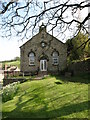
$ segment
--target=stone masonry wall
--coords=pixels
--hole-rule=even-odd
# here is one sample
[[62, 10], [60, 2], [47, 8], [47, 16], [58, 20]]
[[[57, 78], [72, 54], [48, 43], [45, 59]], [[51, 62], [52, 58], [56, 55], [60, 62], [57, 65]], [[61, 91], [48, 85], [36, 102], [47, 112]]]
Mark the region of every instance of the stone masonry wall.
[[70, 64], [68, 67], [68, 71], [69, 70], [73, 71], [74, 75], [82, 73], [88, 73], [86, 72], [90, 73], [90, 59], [87, 60], [78, 62]]
[[[48, 57], [47, 68], [48, 71], [52, 71], [54, 72], [62, 70], [66, 67], [67, 53], [67, 49], [66, 45], [58, 40], [54, 37], [53, 37], [45, 31], [42, 31], [40, 32], [30, 40], [20, 47], [21, 53], [21, 71], [25, 72], [26, 70], [26, 72], [29, 71], [29, 72], [32, 71], [36, 71], [39, 67], [40, 69], [40, 59], [39, 61], [40, 56], [45, 55]], [[55, 51], [55, 50], [59, 52], [59, 65], [57, 66], [53, 65], [52, 62], [52, 52]], [[32, 50], [35, 54], [35, 64], [34, 66], [30, 66], [29, 63], [29, 59], [28, 55]], [[44, 36], [44, 39], [43, 37], [45, 44], [46, 42], [46, 47], [42, 48], [41, 45], [42, 40], [42, 36]]]

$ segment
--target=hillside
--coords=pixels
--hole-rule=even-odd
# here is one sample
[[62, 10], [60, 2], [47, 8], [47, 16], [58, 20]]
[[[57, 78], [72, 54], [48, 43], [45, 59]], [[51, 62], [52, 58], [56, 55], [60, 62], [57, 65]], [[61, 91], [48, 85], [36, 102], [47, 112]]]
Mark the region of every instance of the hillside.
[[20, 68], [20, 60], [11, 60], [7, 61], [2, 61], [2, 66], [4, 67], [5, 64], [9, 66], [11, 65], [12, 66], [18, 66], [16, 67]]
[[[77, 82], [71, 82], [65, 81], [65, 78], [63, 79], [59, 77], [52, 76], [48, 76], [47, 78], [37, 81], [28, 81], [19, 85], [19, 90], [17, 94], [14, 98], [14, 99], [7, 102], [3, 103], [3, 107], [2, 111], [3, 115], [3, 118], [42, 118], [54, 118], [60, 120], [58, 119], [65, 118], [88, 118], [88, 84]], [[83, 78], [86, 80], [89, 78]]]

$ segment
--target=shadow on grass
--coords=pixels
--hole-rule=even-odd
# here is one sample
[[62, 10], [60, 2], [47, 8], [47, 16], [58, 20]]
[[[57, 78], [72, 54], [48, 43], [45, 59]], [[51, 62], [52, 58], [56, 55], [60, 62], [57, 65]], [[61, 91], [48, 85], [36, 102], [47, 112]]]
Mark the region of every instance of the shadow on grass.
[[54, 83], [58, 84], [56, 85], [62, 84], [62, 83], [58, 81]]
[[88, 73], [86, 74], [82, 74], [76, 75], [69, 77], [65, 77], [64, 75], [62, 76], [55, 76], [57, 80], [61, 80], [65, 82], [69, 82], [82, 83], [89, 84], [90, 82], [90, 74]]
[[[37, 108], [37, 103], [39, 103], [38, 99], [39, 100], [40, 99], [38, 95], [34, 95], [33, 98], [31, 98], [24, 102], [23, 103], [21, 102], [22, 96], [20, 97], [16, 105], [16, 109], [12, 110], [14, 111], [8, 112], [4, 112], [3, 114], [3, 118], [9, 118], [7, 119], [14, 118], [23, 118], [27, 119], [27, 118], [29, 119], [30, 117], [30, 120], [34, 118], [35, 120], [35, 118], [38, 119], [42, 118], [45, 119], [43, 118], [51, 119], [58, 118], [58, 116], [61, 120], [61, 117], [69, 115], [75, 113], [82, 112], [82, 111], [90, 109], [88, 106], [89, 106], [90, 102], [90, 101], [85, 101], [80, 103], [74, 104], [67, 104], [62, 107], [57, 109], [53, 108], [53, 110], [48, 111], [48, 103], [44, 103], [46, 102], [44, 100], [40, 100], [40, 104], [43, 104], [43, 107], [39, 109], [38, 107], [38, 109], [33, 109], [33, 107], [35, 108], [36, 105]], [[26, 106], [27, 103], [31, 103], [34, 99], [35, 100], [35, 106], [34, 106], [27, 111], [27, 107], [28, 109], [29, 107], [30, 106], [25, 107]], [[24, 106], [25, 108], [23, 111], [23, 108]], [[26, 110], [27, 112], [23, 112]]]
[[[45, 87], [45, 86], [44, 84], [42, 88], [42, 86], [34, 89], [30, 92], [31, 93], [27, 95], [31, 96], [26, 101], [22, 101], [22, 97], [25, 97], [25, 94], [27, 98], [28, 97], [25, 92], [18, 98], [18, 102], [16, 104], [16, 108], [13, 110], [9, 112], [3, 112], [3, 118], [11, 119], [14, 120], [15, 118], [21, 120], [19, 119], [31, 120], [35, 119], [38, 120], [42, 119], [43, 120], [45, 119], [48, 120], [46, 119], [65, 120], [60, 118], [65, 117], [71, 114], [81, 112], [85, 110], [88, 110], [89, 109], [88, 104], [89, 106], [90, 102], [86, 101], [80, 103], [74, 104], [68, 103], [61, 107], [58, 106], [57, 110], [52, 103], [52, 101], [54, 101], [59, 98], [56, 98], [52, 100], [50, 98], [50, 102], [47, 102], [45, 101], [43, 96], [41, 96], [43, 92], [43, 87]], [[51, 90], [49, 89], [55, 86], [50, 86], [50, 84], [48, 84], [48, 89]], [[54, 107], [51, 109], [49, 109], [49, 105], [51, 104]], [[56, 75], [56, 79], [61, 80], [61, 78], [57, 76]], [[83, 116], [78, 115], [81, 117]], [[62, 78], [63, 82], [65, 79], [63, 80]], [[78, 120], [78, 118], [75, 119]], [[57, 82], [56, 84], [58, 84]], [[64, 94], [63, 92], [62, 94]], [[61, 95], [60, 97], [62, 97]], [[58, 117], [59, 119], [57, 119]], [[69, 118], [68, 120], [70, 120]], [[81, 120], [83, 120], [82, 118]]]

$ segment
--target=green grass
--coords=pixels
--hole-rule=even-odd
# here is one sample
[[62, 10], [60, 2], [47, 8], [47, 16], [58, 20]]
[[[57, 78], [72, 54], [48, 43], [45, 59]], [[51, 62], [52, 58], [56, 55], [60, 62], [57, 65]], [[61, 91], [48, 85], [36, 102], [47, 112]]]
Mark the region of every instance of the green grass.
[[20, 68], [20, 61], [18, 60], [14, 60], [12, 61], [6, 61], [2, 62], [3, 66], [6, 64], [9, 66], [11, 65], [14, 66], [18, 66], [16, 67]]
[[69, 82], [63, 79], [63, 81], [60, 77], [50, 76], [46, 78], [41, 80], [32, 81], [28, 81], [19, 85], [20, 88], [17, 95], [14, 98], [14, 99], [4, 103], [3, 104], [2, 110], [3, 118], [25, 118], [25, 119], [26, 120], [26, 118], [48, 118], [54, 119], [54, 118], [59, 120], [62, 118], [88, 118], [88, 84], [77, 82]]

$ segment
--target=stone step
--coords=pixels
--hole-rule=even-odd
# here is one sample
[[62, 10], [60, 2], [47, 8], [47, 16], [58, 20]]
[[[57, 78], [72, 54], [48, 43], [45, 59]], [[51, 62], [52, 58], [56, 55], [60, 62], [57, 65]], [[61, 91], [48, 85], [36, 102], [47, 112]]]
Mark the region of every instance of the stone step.
[[38, 77], [40, 77], [46, 75], [47, 75], [47, 71], [41, 71], [39, 72], [38, 73]]

